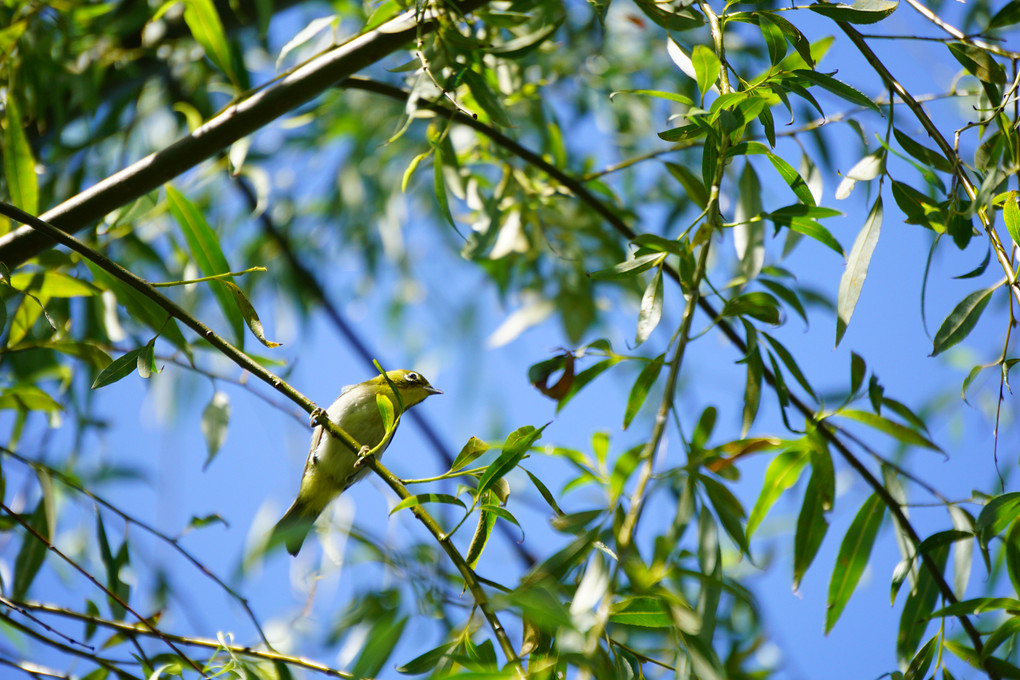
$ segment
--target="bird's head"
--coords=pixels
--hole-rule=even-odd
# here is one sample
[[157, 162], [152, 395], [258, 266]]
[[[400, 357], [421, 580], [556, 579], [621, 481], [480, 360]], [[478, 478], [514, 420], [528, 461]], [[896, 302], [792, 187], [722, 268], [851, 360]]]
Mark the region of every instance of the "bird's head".
[[419, 403], [432, 394], [442, 394], [441, 390], [435, 389], [421, 373], [411, 370], [399, 369], [387, 371], [385, 375], [380, 375], [373, 379], [373, 383], [377, 381], [381, 385], [391, 385], [396, 388], [405, 409]]

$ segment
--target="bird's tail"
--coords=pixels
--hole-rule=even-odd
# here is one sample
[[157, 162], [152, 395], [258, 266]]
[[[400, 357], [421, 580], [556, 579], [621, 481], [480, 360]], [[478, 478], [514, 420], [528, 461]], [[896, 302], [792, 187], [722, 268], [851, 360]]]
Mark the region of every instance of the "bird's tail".
[[272, 547], [282, 542], [286, 545], [287, 551], [293, 556], [297, 555], [319, 512], [300, 499], [296, 499], [287, 511], [274, 527], [271, 533], [268, 546]]

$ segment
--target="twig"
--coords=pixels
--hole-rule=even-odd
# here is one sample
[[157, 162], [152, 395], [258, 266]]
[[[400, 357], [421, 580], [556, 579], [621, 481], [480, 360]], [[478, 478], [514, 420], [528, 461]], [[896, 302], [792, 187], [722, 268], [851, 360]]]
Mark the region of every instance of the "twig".
[[117, 515], [127, 522], [135, 525], [171, 546], [188, 561], [238, 602], [245, 611], [266, 646], [272, 648], [247, 599], [239, 594], [182, 546], [177, 538], [170, 537], [141, 520], [123, 511], [102, 497], [83, 487], [59, 470], [45, 464], [30, 459], [0, 444], [0, 454], [8, 456], [34, 469], [41, 470], [66, 486], [84, 495]]

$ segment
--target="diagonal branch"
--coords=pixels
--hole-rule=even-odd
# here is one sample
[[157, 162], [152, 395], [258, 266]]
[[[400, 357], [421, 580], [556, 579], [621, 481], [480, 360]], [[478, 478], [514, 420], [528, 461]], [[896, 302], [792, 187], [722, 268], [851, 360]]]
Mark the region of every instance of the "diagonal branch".
[[[140, 160], [44, 213], [41, 218], [68, 233], [78, 232], [114, 210], [158, 188], [163, 184], [320, 94], [341, 80], [374, 63], [412, 41], [421, 33], [435, 30], [443, 9], [430, 8], [424, 12], [412, 9], [306, 62], [240, 101], [229, 106], [216, 116], [173, 144]], [[54, 240], [29, 227], [22, 227], [0, 238], [0, 261], [12, 270], [21, 263], [53, 245]], [[488, 0], [463, 0], [455, 5], [456, 12], [467, 13], [485, 5]]]

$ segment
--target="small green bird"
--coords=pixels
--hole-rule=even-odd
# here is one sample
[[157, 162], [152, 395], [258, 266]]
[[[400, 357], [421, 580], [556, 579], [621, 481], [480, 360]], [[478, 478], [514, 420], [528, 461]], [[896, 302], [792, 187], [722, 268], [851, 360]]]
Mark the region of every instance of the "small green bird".
[[[333, 499], [367, 474], [369, 468], [356, 466], [359, 456], [345, 444], [331, 436], [319, 425], [314, 428], [309, 452], [304, 469], [297, 498], [273, 529], [269, 545], [284, 541], [290, 555], [297, 555], [307, 534], [317, 517]], [[431, 385], [420, 373], [408, 370], [392, 370], [362, 383], [346, 387], [326, 412], [329, 419], [353, 437], [359, 444], [373, 449], [382, 442], [386, 432], [376, 399], [378, 394], [389, 398], [395, 412], [399, 413], [401, 402], [405, 411], [431, 395], [443, 393]], [[401, 398], [395, 398], [393, 386]], [[381, 456], [385, 447], [376, 454]]]

